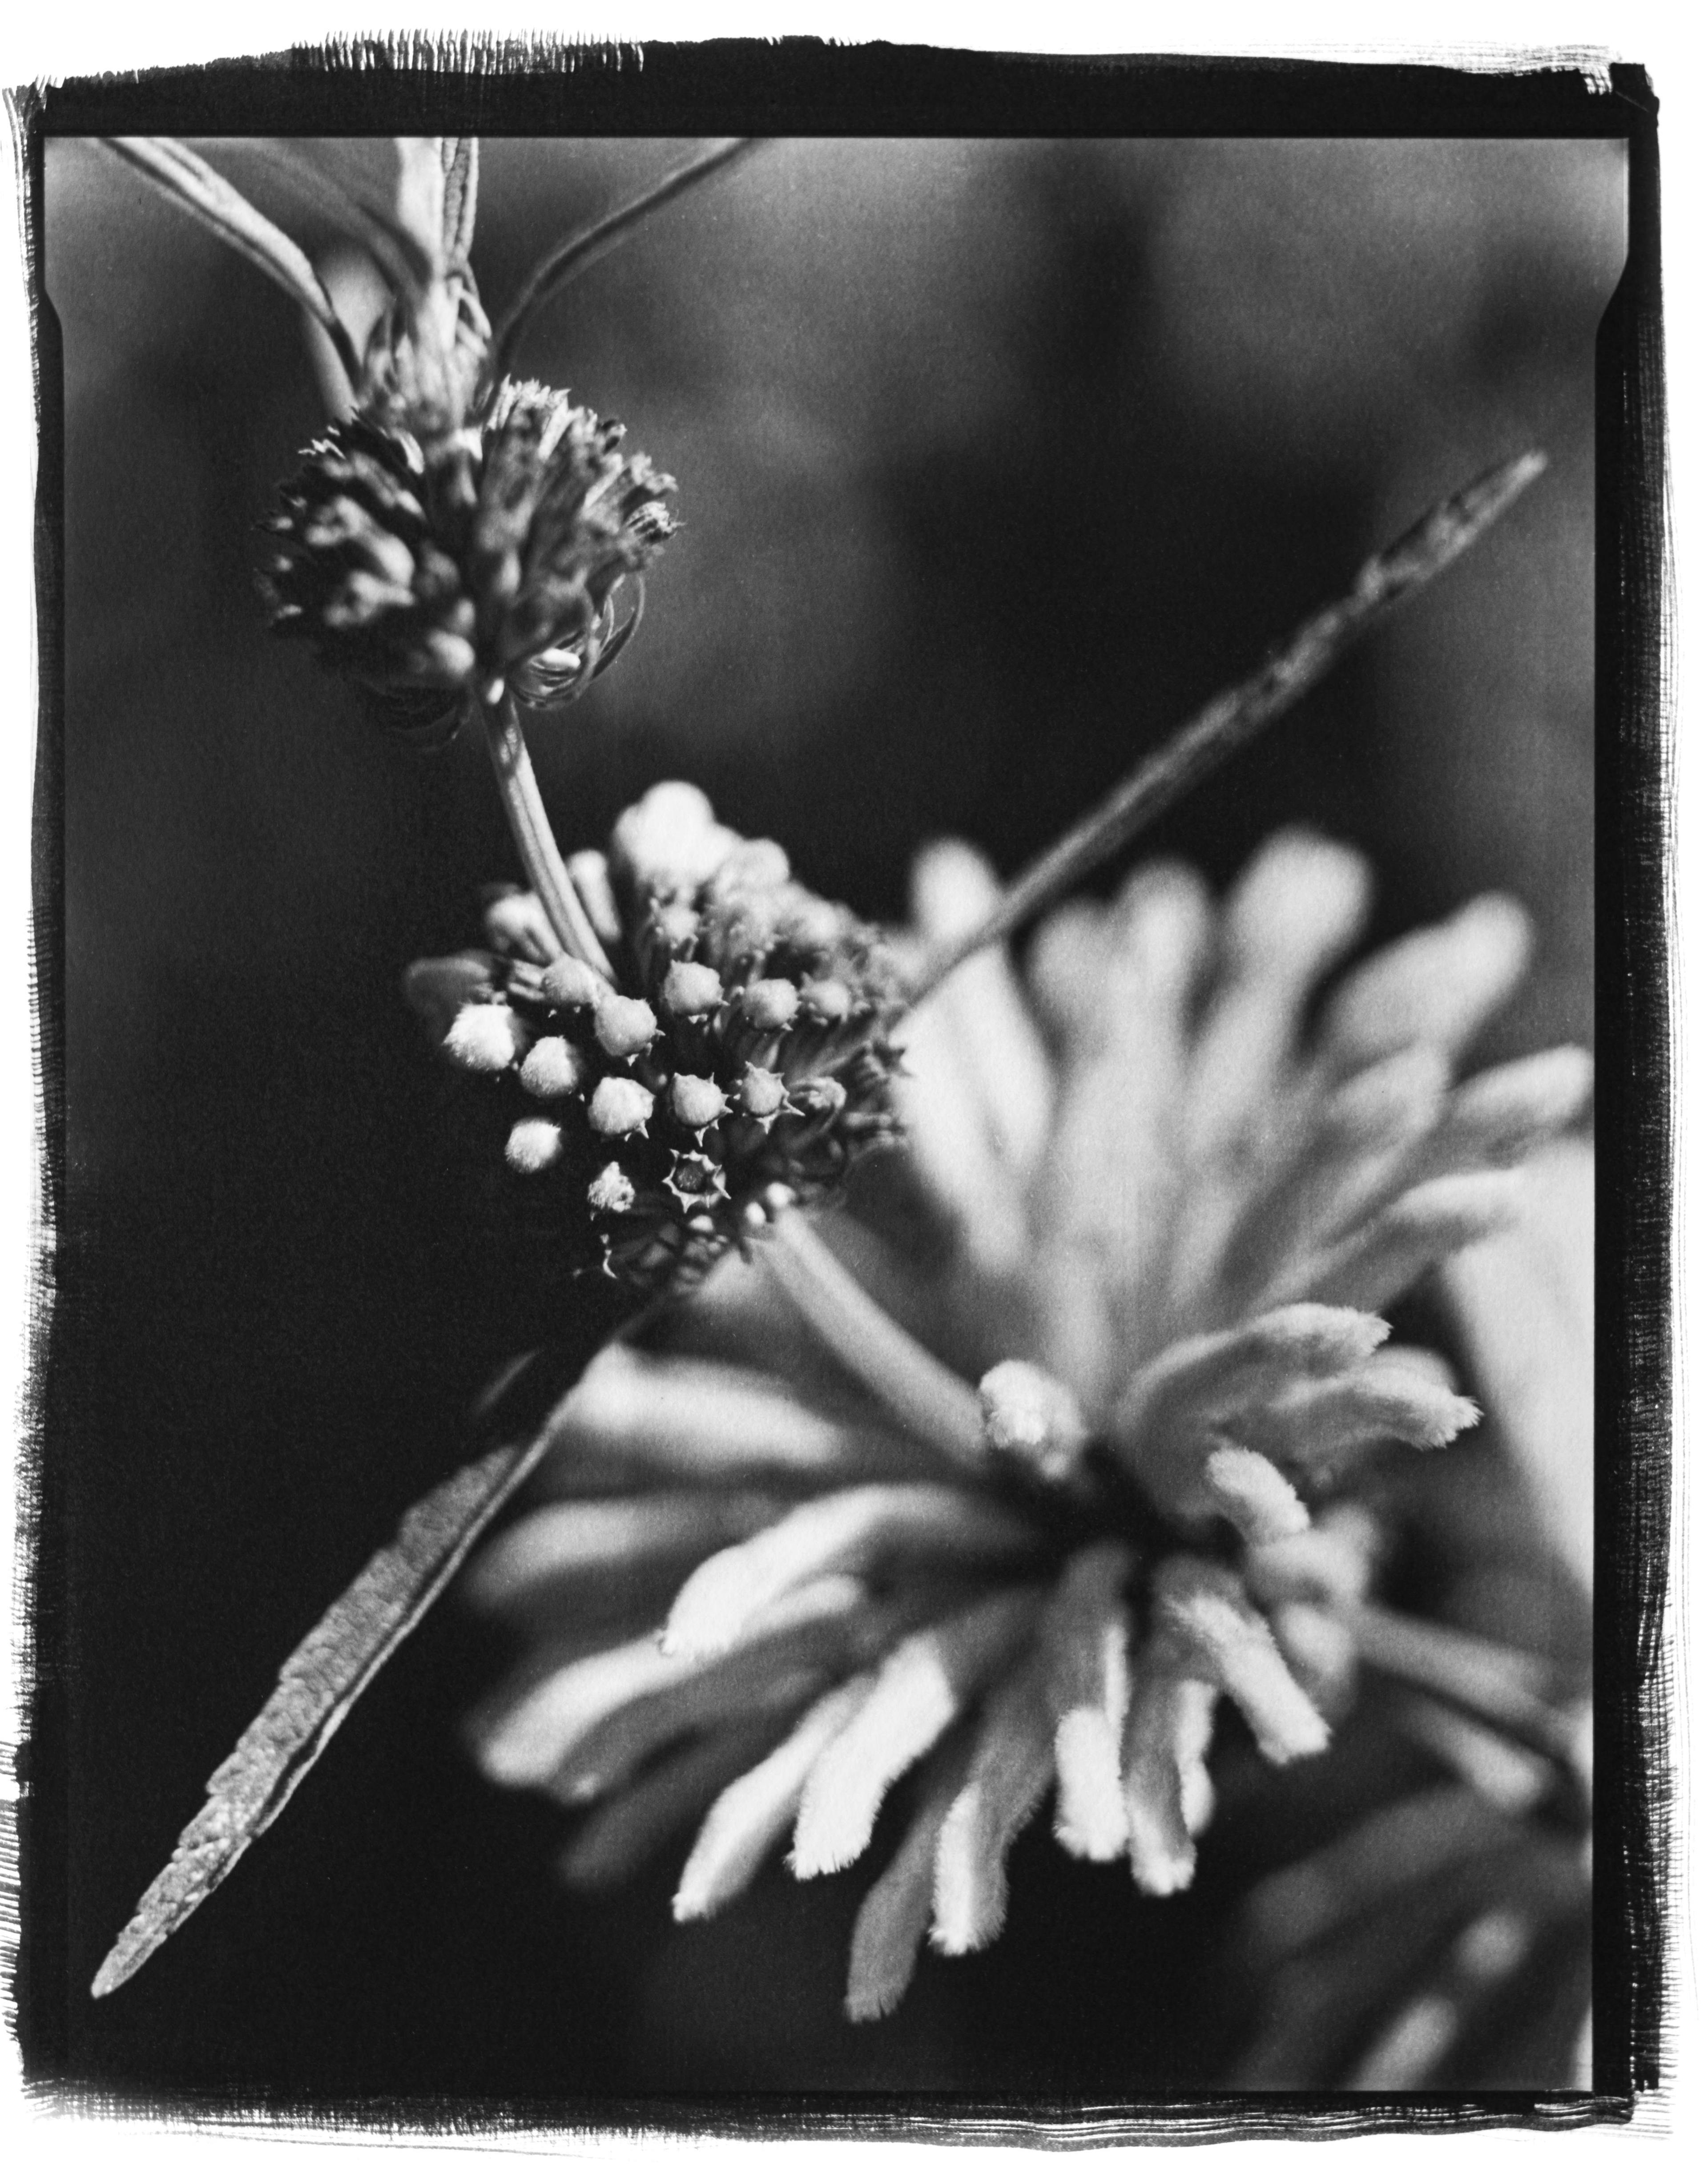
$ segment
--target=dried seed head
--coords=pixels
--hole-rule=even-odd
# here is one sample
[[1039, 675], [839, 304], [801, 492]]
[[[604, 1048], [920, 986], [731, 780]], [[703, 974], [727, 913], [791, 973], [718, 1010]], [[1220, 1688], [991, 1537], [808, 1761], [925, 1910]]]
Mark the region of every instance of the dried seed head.
[[383, 723], [425, 746], [449, 739], [471, 696], [509, 693], [535, 706], [575, 696], [617, 655], [634, 621], [617, 626], [616, 594], [655, 559], [675, 526], [664, 502], [675, 486], [644, 458], [620, 453], [624, 429], [539, 383], [504, 380], [478, 417], [467, 416], [473, 376], [440, 369], [430, 396], [421, 383], [419, 345], [394, 333], [382, 346], [356, 413], [307, 448], [268, 527], [274, 543], [261, 577], [277, 633], [308, 638], [325, 663], [369, 691]]

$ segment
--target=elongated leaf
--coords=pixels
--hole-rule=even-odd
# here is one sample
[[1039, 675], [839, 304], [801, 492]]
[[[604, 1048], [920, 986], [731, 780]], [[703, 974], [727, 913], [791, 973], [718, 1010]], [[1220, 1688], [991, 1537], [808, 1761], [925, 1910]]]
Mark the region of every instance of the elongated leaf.
[[248, 1846], [273, 1823], [368, 1685], [441, 1594], [480, 1535], [533, 1469], [550, 1441], [557, 1411], [556, 1404], [544, 1425], [533, 1434], [507, 1440], [439, 1485], [406, 1513], [394, 1539], [373, 1556], [284, 1664], [274, 1692], [207, 1783], [207, 1801], [181, 1836], [168, 1864], [148, 1888], [93, 1980], [93, 1995], [102, 1997], [126, 1981], [224, 1880]]
[[338, 174], [320, 160], [309, 158], [297, 144], [286, 139], [256, 139], [248, 148], [268, 163], [299, 195], [368, 252], [397, 291], [417, 305], [434, 276], [439, 238], [436, 225], [428, 247], [399, 219], [396, 203], [384, 202], [368, 181]]
[[434, 137], [400, 136], [393, 140], [398, 162], [392, 213], [398, 226], [410, 238], [436, 278], [444, 272], [446, 210], [446, 176], [441, 154], [442, 140]]
[[329, 334], [352, 385], [359, 377], [359, 363], [347, 332], [306, 252], [209, 165], [184, 145], [171, 138], [136, 136], [104, 138], [108, 147], [139, 171], [200, 224], [274, 280]]

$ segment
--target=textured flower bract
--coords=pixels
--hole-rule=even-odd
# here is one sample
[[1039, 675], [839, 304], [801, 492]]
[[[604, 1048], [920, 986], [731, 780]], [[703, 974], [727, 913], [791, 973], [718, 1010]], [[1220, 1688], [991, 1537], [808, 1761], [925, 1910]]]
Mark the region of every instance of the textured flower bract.
[[276, 632], [311, 640], [325, 665], [359, 683], [387, 725], [428, 744], [453, 734], [471, 697], [495, 705], [506, 693], [532, 706], [575, 696], [616, 656], [638, 617], [638, 602], [619, 625], [616, 595], [653, 562], [676, 526], [666, 503], [676, 485], [642, 456], [623, 454], [624, 428], [541, 383], [505, 378], [485, 387], [490, 334], [466, 261], [456, 260], [417, 298], [396, 301], [373, 330], [353, 413], [308, 447], [267, 526], [274, 544], [262, 575]]

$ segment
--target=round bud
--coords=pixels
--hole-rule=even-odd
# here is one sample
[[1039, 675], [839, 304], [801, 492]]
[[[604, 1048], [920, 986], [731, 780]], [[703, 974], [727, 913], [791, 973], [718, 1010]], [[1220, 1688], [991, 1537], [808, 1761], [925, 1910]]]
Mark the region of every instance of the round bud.
[[826, 1116], [837, 1114], [847, 1102], [848, 1094], [843, 1085], [832, 1077], [813, 1077], [798, 1083], [793, 1088], [793, 1096], [800, 1109], [810, 1116]]
[[743, 1112], [754, 1119], [765, 1119], [775, 1115], [782, 1106], [788, 1089], [782, 1075], [750, 1064], [746, 1069], [735, 1096]]
[[661, 992], [661, 1003], [672, 1015], [691, 1018], [706, 1015], [719, 1005], [723, 996], [722, 983], [716, 972], [709, 966], [693, 962], [676, 962], [665, 977]]
[[504, 1155], [510, 1166], [519, 1174], [532, 1175], [543, 1171], [559, 1160], [563, 1149], [561, 1133], [556, 1123], [538, 1116], [520, 1119], [511, 1128]]
[[709, 1078], [679, 1073], [673, 1077], [671, 1087], [671, 1104], [677, 1119], [689, 1129], [700, 1130], [721, 1118], [728, 1109], [726, 1096], [716, 1082]]
[[646, 1001], [609, 991], [599, 1000], [594, 1016], [594, 1033], [600, 1047], [614, 1059], [621, 1059], [644, 1051], [658, 1035], [657, 1019]]
[[488, 944], [498, 953], [546, 966], [561, 952], [537, 894], [511, 891], [491, 901], [486, 908], [484, 922]]
[[771, 953], [776, 940], [777, 921], [774, 894], [744, 893], [710, 904], [702, 921], [707, 951], [714, 961], [730, 966], [745, 961], [763, 962]]
[[691, 951], [700, 934], [700, 920], [698, 912], [686, 901], [669, 901], [659, 905], [653, 912], [652, 930], [657, 939], [672, 952]]
[[844, 936], [846, 914], [834, 905], [801, 889], [798, 899], [791, 899], [778, 922], [777, 936], [784, 943], [804, 954], [827, 955]]
[[412, 964], [404, 975], [403, 988], [406, 1002], [423, 1020], [436, 1040], [442, 1041], [465, 1004], [493, 999], [490, 961], [485, 955], [469, 953], [448, 957], [421, 960]]
[[1037, 1367], [1022, 1360], [1002, 1362], [986, 1373], [979, 1386], [986, 1441], [992, 1451], [1043, 1482], [1059, 1485], [1071, 1481], [1078, 1471], [1089, 1433], [1076, 1399], [1070, 1389]]
[[551, 962], [544, 973], [541, 988], [545, 1000], [555, 1007], [593, 1007], [611, 989], [607, 982], [588, 965], [575, 956], [564, 955]]
[[786, 851], [776, 841], [763, 839], [743, 840], [724, 858], [716, 873], [713, 892], [721, 899], [740, 893], [771, 891], [786, 883], [790, 877], [790, 863]]
[[627, 1077], [606, 1077], [597, 1085], [588, 1106], [589, 1125], [598, 1135], [617, 1138], [636, 1133], [644, 1133], [654, 1108], [654, 1095], [640, 1084]]
[[443, 1044], [450, 1059], [459, 1066], [477, 1072], [499, 1074], [513, 1064], [528, 1048], [528, 1027], [515, 1011], [501, 1001], [470, 1003], [461, 1009], [445, 1035]]
[[561, 1099], [576, 1091], [585, 1075], [585, 1063], [575, 1049], [563, 1037], [554, 1035], [540, 1038], [529, 1051], [520, 1069], [521, 1085], [533, 1096], [544, 1099]]
[[589, 1184], [586, 1193], [589, 1205], [595, 1214], [609, 1216], [624, 1214], [632, 1210], [637, 1195], [634, 1183], [618, 1163], [613, 1160], [600, 1171]]
[[511, 546], [497, 555], [485, 573], [486, 587], [489, 596], [498, 603], [507, 605], [513, 600], [521, 585], [522, 573], [520, 556]]
[[693, 891], [716, 871], [738, 838], [716, 821], [710, 801], [700, 789], [682, 782], [659, 783], [616, 820], [611, 836], [611, 861], [618, 871], [640, 887], [661, 892]]
[[364, 525], [359, 541], [359, 550], [376, 573], [406, 589], [412, 584], [416, 573], [416, 558], [406, 544], [395, 534], [369, 524]]
[[462, 684], [473, 675], [478, 662], [474, 649], [466, 640], [441, 630], [427, 631], [417, 647], [423, 665], [448, 686]]
[[834, 1022], [845, 1020], [853, 1009], [853, 997], [848, 986], [840, 978], [822, 978], [804, 983], [800, 989], [801, 1001], [810, 1015], [823, 1022]]
[[740, 1001], [742, 1016], [749, 1026], [760, 1031], [777, 1031], [787, 1027], [794, 1018], [799, 999], [798, 989], [789, 979], [778, 977], [761, 979], [748, 987]]

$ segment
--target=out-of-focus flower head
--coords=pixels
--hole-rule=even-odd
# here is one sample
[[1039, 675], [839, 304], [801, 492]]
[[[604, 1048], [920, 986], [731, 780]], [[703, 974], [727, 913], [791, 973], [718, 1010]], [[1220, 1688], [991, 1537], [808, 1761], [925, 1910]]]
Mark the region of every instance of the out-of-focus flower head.
[[[491, 1778], [592, 1810], [563, 1867], [580, 1884], [621, 1877], [699, 1818], [675, 1902], [679, 1918], [706, 1916], [740, 1892], [782, 1842], [804, 1879], [860, 1858], [892, 1787], [913, 1775], [910, 1821], [856, 1919], [846, 2005], [857, 2019], [887, 2013], [906, 1989], [923, 1938], [950, 1955], [985, 1947], [1004, 1921], [1008, 1848], [1053, 1789], [1056, 1837], [1072, 1855], [1126, 1862], [1147, 1893], [1186, 1886], [1213, 1800], [1207, 1761], [1225, 1697], [1265, 1758], [1282, 1765], [1323, 1751], [1362, 1653], [1394, 1663], [1412, 1636], [1368, 1597], [1379, 1545], [1360, 1476], [1384, 1449], [1442, 1447], [1477, 1417], [1439, 1355], [1390, 1343], [1384, 1312], [1441, 1261], [1514, 1216], [1525, 1156], [1572, 1118], [1588, 1093], [1588, 1057], [1565, 1049], [1455, 1083], [1456, 1064], [1523, 973], [1529, 933], [1517, 905], [1492, 895], [1365, 961], [1313, 1009], [1318, 983], [1362, 929], [1370, 882], [1360, 858], [1323, 840], [1293, 833], [1271, 842], [1219, 908], [1184, 868], [1141, 870], [1109, 907], [1070, 904], [1038, 932], [1024, 987], [998, 951], [968, 961], [909, 1024], [905, 1151], [872, 1163], [856, 1214], [828, 1228], [837, 1256], [791, 1215], [749, 1264], [729, 1263], [664, 1326], [605, 1353], [556, 1413], [544, 1476], [550, 1497], [486, 1548], [469, 1575], [470, 1597], [525, 1633], [523, 1660], [473, 1726], [478, 1758]], [[915, 906], [928, 944], [976, 924], [995, 889], [971, 852], [945, 847], [921, 861]]]
[[788, 1205], [812, 1202], [843, 1179], [854, 1153], [894, 1133], [891, 1027], [900, 1005], [899, 963], [881, 933], [797, 883], [777, 843], [744, 839], [717, 822], [705, 795], [683, 783], [664, 783], [616, 820], [607, 855], [586, 851], [571, 860], [570, 876], [607, 959], [609, 976], [563, 951], [533, 894], [500, 891], [486, 911], [488, 950], [415, 964], [406, 988], [454, 1063], [489, 1090], [495, 1154], [500, 1142], [529, 1219], [550, 1225], [570, 1262], [596, 1263], [641, 1287], [698, 1278], [731, 1243], [749, 1241]]

